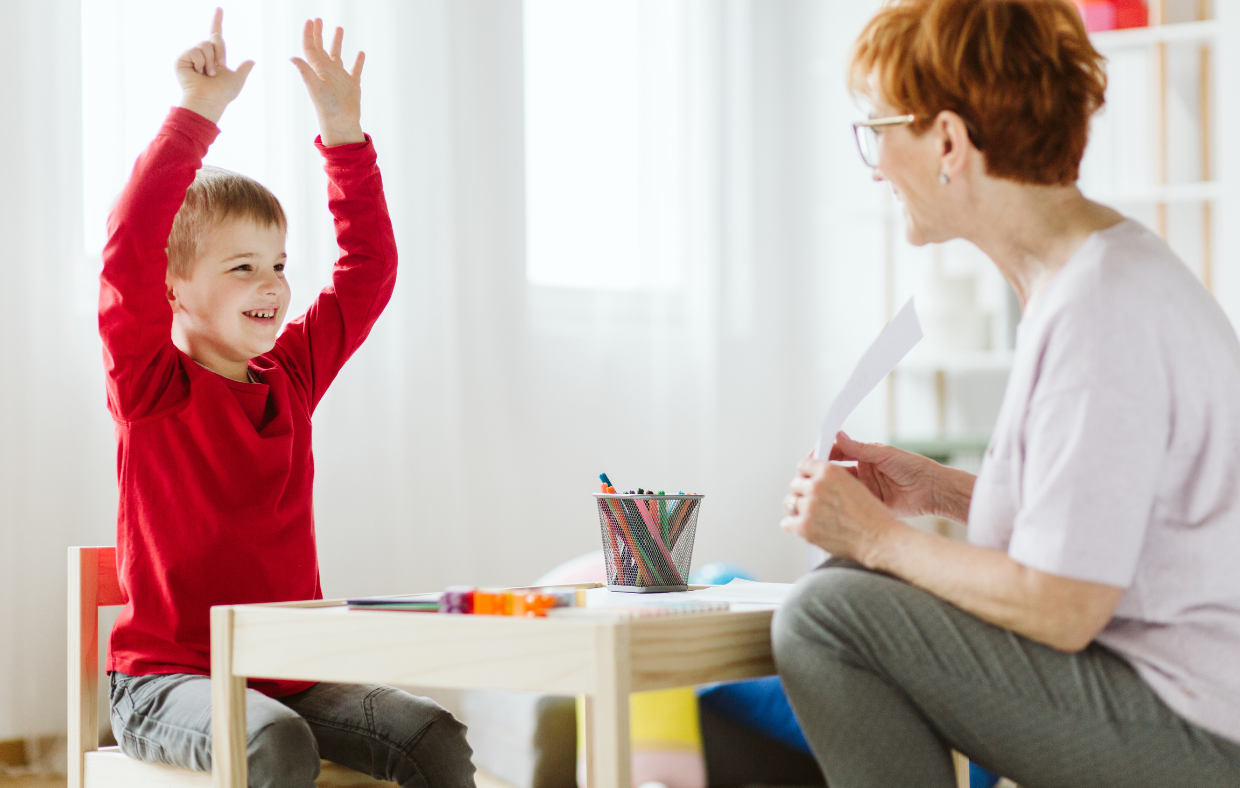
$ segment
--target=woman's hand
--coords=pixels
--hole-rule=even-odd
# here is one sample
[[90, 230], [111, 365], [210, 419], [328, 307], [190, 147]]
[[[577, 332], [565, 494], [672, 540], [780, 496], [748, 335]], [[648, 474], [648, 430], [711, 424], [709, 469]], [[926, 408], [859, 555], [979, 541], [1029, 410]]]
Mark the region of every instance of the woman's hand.
[[344, 67], [342, 56], [343, 28], [336, 27], [330, 53], [323, 48], [323, 23], [321, 19], [306, 21], [303, 33], [303, 45], [306, 58], [292, 58], [306, 85], [318, 117], [323, 145], [330, 146], [366, 141], [360, 125], [360, 79], [366, 55], [359, 51], [351, 72]]
[[948, 468], [925, 457], [882, 444], [856, 442], [840, 431], [828, 458], [833, 461], [857, 461], [857, 467], [844, 469], [856, 478], [897, 517], [935, 515], [962, 522], [967, 520], [969, 503], [975, 476], [966, 472]]
[[853, 469], [807, 457], [798, 468], [798, 474], [790, 484], [790, 492], [785, 501], [787, 515], [780, 523], [782, 530], [798, 536], [834, 555], [870, 566], [884, 536], [893, 529], [903, 527], [888, 508], [857, 479]]

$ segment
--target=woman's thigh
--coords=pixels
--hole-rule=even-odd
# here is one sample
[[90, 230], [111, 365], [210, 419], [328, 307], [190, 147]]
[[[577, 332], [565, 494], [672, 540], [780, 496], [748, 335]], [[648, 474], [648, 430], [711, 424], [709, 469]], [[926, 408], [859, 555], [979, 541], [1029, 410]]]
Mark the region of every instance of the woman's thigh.
[[453, 788], [457, 786], [473, 788], [472, 751], [466, 741], [465, 726], [433, 701], [389, 686], [320, 683], [305, 691], [280, 700], [307, 721], [317, 741], [323, 758], [379, 779], [395, 782], [406, 788]]
[[[984, 622], [923, 591], [891, 577], [857, 568], [838, 566], [816, 570], [801, 581], [774, 624], [778, 663], [806, 732], [821, 760], [859, 756], [832, 750], [842, 744], [871, 751], [861, 757], [895, 759], [906, 757], [902, 740], [924, 743], [929, 733], [987, 768], [1027, 785], [1240, 785], [1240, 745], [1203, 731], [1169, 710], [1123, 659], [1096, 644], [1076, 654], [1063, 653]], [[835, 730], [858, 722], [842, 718], [868, 709], [883, 709], [896, 722], [884, 735], [852, 738]], [[912, 746], [910, 758], [931, 748]], [[881, 731], [883, 720], [869, 722]]]

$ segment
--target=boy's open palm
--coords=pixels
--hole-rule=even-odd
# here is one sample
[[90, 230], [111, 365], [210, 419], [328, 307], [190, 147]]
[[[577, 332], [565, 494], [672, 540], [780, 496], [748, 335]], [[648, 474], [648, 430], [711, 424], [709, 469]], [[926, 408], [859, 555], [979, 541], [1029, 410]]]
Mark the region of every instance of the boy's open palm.
[[360, 126], [360, 80], [365, 58], [364, 52], [358, 52], [352, 72], [345, 69], [341, 56], [344, 29], [336, 27], [330, 54], [323, 48], [323, 23], [321, 19], [306, 21], [303, 38], [305, 59], [293, 57], [292, 61], [299, 71], [306, 85], [318, 116], [323, 144], [327, 146], [363, 142], [365, 138]]
[[212, 22], [209, 38], [181, 54], [176, 61], [176, 72], [183, 91], [181, 106], [200, 114], [213, 122], [218, 122], [228, 104], [237, 97], [254, 65], [254, 61], [245, 61], [235, 70], [227, 69], [225, 47], [222, 35], [223, 10], [217, 7]]

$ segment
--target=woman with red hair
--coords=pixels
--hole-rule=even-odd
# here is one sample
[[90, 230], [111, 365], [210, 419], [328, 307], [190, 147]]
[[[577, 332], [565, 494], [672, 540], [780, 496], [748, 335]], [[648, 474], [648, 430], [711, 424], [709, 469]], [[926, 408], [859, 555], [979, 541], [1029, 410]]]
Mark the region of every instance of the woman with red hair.
[[[872, 117], [855, 125], [862, 157], [903, 202], [908, 238], [916, 245], [966, 238], [986, 253], [1015, 290], [1023, 307], [1011, 375], [991, 443], [977, 477], [890, 447], [838, 436], [829, 459], [856, 462], [855, 467], [805, 460], [791, 484], [782, 526], [835, 556], [802, 580], [772, 625], [776, 660], [797, 716], [831, 786], [954, 786], [950, 748], [1025, 786], [1240, 786], [1240, 510], [1240, 343], [1217, 303], [1159, 237], [1138, 223], [1084, 197], [1075, 185], [1092, 115], [1104, 104], [1105, 70], [1072, 4], [1063, 0], [891, 0], [869, 24], [855, 44], [850, 73], [853, 89], [871, 102]], [[928, 513], [968, 524], [967, 544], [917, 531], [897, 518]]]

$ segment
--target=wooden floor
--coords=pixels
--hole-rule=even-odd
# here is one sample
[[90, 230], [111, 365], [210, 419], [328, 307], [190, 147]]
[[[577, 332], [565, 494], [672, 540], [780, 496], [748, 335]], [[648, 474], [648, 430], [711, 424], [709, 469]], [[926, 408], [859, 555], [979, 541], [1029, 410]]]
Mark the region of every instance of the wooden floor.
[[[66, 788], [67, 782], [66, 777], [28, 775], [20, 776], [7, 776], [0, 774], [0, 788]], [[476, 788], [511, 788], [508, 784], [483, 771], [478, 771], [475, 776]]]
[[32, 776], [8, 776], [0, 775], [0, 788], [66, 788], [67, 782], [64, 777]]

